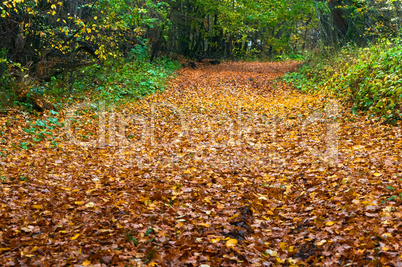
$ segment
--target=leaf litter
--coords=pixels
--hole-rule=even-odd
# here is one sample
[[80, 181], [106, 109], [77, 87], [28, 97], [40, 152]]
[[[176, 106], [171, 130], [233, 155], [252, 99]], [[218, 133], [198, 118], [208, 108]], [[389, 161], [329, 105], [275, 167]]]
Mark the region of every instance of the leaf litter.
[[0, 266], [298, 266], [402, 266], [402, 186], [402, 142], [400, 125], [391, 126], [349, 113], [346, 106], [334, 106], [333, 101], [320, 94], [308, 95], [300, 93], [287, 84], [275, 79], [296, 68], [297, 62], [271, 63], [256, 63], [228, 62], [219, 65], [180, 70], [166, 91], [122, 107], [80, 105], [72, 112], [62, 112], [57, 117], [65, 126], [49, 130], [57, 142], [57, 147], [48, 140], [34, 141], [27, 132], [29, 116], [17, 114], [14, 118], [1, 117], [2, 143], [0, 206]]

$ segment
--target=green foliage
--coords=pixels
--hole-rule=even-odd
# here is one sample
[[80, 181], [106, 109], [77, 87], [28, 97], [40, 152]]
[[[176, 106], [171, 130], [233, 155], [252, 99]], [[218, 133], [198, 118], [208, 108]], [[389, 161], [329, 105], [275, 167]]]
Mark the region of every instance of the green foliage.
[[133, 237], [134, 233], [134, 231], [130, 230], [126, 232], [126, 238], [127, 242], [134, 242], [132, 243], [136, 246], [140, 244], [140, 242], [138, 242], [136, 238]]
[[[64, 126], [58, 121], [58, 118], [54, 117], [49, 117], [45, 120], [46, 119], [37, 119], [37, 120], [33, 122], [29, 122], [30, 128], [24, 129], [24, 131], [32, 136], [32, 140], [36, 142], [39, 142], [43, 140], [51, 140], [54, 147], [58, 144], [54, 141], [55, 137], [53, 135], [52, 130], [56, 128], [56, 127], [60, 127]], [[58, 113], [54, 111], [52, 111], [53, 116], [58, 114]]]
[[104, 100], [109, 100], [113, 102], [132, 99], [138, 99], [164, 89], [164, 84], [167, 80], [179, 66], [178, 64], [166, 59], [161, 59], [151, 63], [148, 59], [147, 49], [142, 46], [137, 46], [131, 53], [128, 59], [124, 59], [116, 60], [107, 66], [106, 72], [101, 78], [102, 84], [95, 90], [99, 92], [99, 97]]
[[[53, 102], [69, 102], [73, 103], [78, 99], [102, 100], [113, 103], [123, 101], [135, 100], [164, 89], [165, 83], [179, 67], [179, 63], [163, 58], [150, 62], [149, 59], [148, 49], [146, 45], [137, 45], [131, 51], [128, 58], [117, 58], [105, 61], [102, 65], [97, 65], [89, 66], [72, 74], [70, 74], [53, 79], [47, 85], [46, 93], [53, 98]], [[71, 75], [75, 77], [69, 86], [68, 84]]]
[[31, 145], [27, 142], [20, 142], [19, 146], [23, 149], [26, 150], [30, 149], [29, 148], [29, 145]]
[[306, 92], [317, 91], [322, 91], [336, 96], [345, 101], [353, 104], [353, 110], [366, 112], [374, 116], [379, 116], [389, 122], [393, 122], [402, 118], [402, 68], [400, 64], [402, 60], [402, 40], [398, 38], [396, 39], [383, 39], [376, 44], [366, 48], [346, 47], [332, 58], [324, 59], [321, 57], [311, 59], [297, 72], [289, 74], [283, 79], [293, 82], [296, 88]]
[[20, 63], [16, 63], [11, 61], [7, 59], [7, 51], [4, 47], [0, 52], [0, 82], [1, 86], [0, 95], [0, 110], [6, 109], [8, 107], [17, 99], [14, 88], [15, 84], [14, 78], [12, 77], [13, 71], [17, 71], [23, 73], [24, 69], [22, 68]]
[[291, 53], [283, 53], [275, 56], [274, 59], [279, 61], [296, 60], [304, 60], [304, 56], [302, 54], [290, 52]]

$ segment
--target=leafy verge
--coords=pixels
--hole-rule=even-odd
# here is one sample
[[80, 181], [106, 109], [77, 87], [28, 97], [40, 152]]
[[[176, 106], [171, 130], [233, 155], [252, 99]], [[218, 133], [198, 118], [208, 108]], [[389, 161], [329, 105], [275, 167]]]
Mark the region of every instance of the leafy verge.
[[[146, 45], [137, 45], [130, 53], [127, 58], [117, 58], [108, 60], [102, 63], [95, 64], [54, 77], [49, 82], [41, 83], [32, 81], [27, 87], [29, 91], [24, 99], [20, 99], [12, 90], [4, 90], [3, 95], [10, 101], [4, 101], [0, 105], [1, 109], [14, 104], [18, 104], [31, 111], [35, 108], [29, 100], [38, 97], [44, 97], [57, 106], [85, 101], [90, 101], [99, 100], [114, 103], [135, 100], [164, 89], [167, 81], [180, 66], [177, 62], [165, 58], [157, 59], [152, 62], [149, 61], [148, 49]], [[12, 88], [18, 85], [12, 79], [5, 80], [7, 76], [2, 80], [7, 88]]]
[[380, 116], [389, 122], [393, 122], [402, 118], [402, 68], [400, 64], [402, 60], [402, 39], [382, 39], [379, 43], [366, 48], [347, 47], [336, 56], [323, 61], [322, 57], [307, 62], [298, 72], [288, 74], [284, 79], [293, 82], [296, 87], [303, 91], [322, 91], [339, 97], [346, 102], [352, 103], [354, 111], [362, 111], [372, 115]]

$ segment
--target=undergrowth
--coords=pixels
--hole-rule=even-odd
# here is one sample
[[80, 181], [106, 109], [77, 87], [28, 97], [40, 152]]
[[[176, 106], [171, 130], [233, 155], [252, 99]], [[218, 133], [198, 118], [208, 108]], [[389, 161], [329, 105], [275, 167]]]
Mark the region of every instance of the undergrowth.
[[117, 58], [105, 62], [101, 65], [97, 64], [83, 69], [65, 76], [61, 79], [54, 78], [48, 85], [49, 89], [48, 94], [53, 98], [53, 102], [67, 102], [74, 101], [78, 98], [94, 100], [102, 100], [107, 102], [116, 103], [130, 101], [142, 98], [150, 94], [163, 90], [167, 81], [179, 67], [178, 63], [165, 58], [155, 60], [154, 62], [149, 62], [148, 50], [146, 46], [137, 45], [135, 49], [132, 50], [127, 58]]
[[320, 91], [336, 97], [347, 103], [351, 103], [353, 111], [361, 111], [375, 117], [382, 118], [391, 123], [402, 119], [402, 66], [400, 63], [402, 60], [402, 39], [381, 39], [378, 43], [365, 48], [360, 48], [352, 46], [347, 46], [334, 56], [316, 55], [310, 57], [310, 58], [298, 72], [288, 73], [284, 78], [285, 81], [292, 82], [296, 88], [304, 92], [315, 92]]
[[1, 110], [14, 105], [20, 106], [25, 110], [35, 112], [34, 108], [30, 103], [29, 99], [24, 101], [18, 100], [18, 91], [22, 85], [29, 91], [27, 98], [43, 97], [47, 99], [57, 107], [62, 108], [79, 102], [98, 101], [104, 101], [107, 103], [117, 104], [140, 99], [150, 94], [163, 90], [167, 81], [179, 67], [178, 63], [166, 58], [158, 59], [153, 62], [149, 61], [148, 49], [146, 45], [138, 45], [130, 53], [128, 57], [115, 58], [106, 61], [70, 71], [66, 71], [61, 75], [55, 76], [48, 82], [30, 80], [23, 84], [19, 83], [8, 73], [6, 68], [1, 68], [2, 63], [10, 65], [5, 58], [1, 57], [0, 66], [2, 73], [0, 81], [3, 85], [3, 90], [1, 90], [2, 98], [0, 105]]

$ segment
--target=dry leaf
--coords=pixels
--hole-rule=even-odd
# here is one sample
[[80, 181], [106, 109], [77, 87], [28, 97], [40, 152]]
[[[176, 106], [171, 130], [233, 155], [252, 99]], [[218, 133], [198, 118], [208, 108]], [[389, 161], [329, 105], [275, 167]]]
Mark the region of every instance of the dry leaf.
[[75, 235], [70, 239], [72, 240], [76, 240], [80, 235], [81, 234], [77, 234]]
[[229, 248], [235, 247], [238, 243], [239, 242], [235, 239], [230, 239], [226, 241], [226, 246]]

